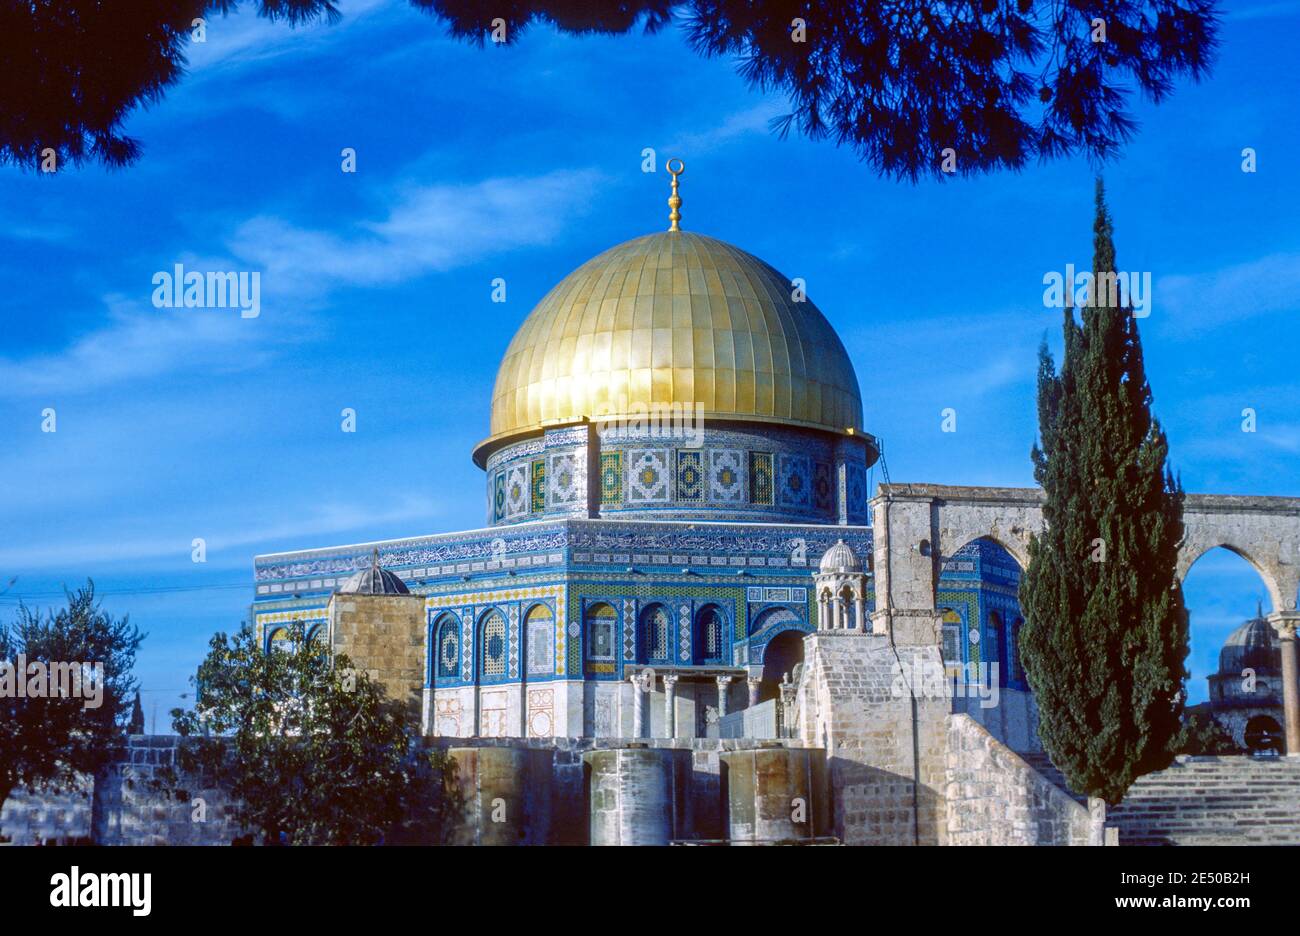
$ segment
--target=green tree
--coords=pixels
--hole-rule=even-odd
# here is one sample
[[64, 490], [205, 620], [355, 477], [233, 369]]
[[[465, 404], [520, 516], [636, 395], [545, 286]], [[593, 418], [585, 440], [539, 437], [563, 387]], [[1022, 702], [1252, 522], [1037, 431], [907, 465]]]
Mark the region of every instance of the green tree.
[[[1040, 710], [1040, 737], [1047, 752], [1075, 791], [1118, 803], [1137, 776], [1169, 766], [1177, 746], [1183, 703], [1184, 661], [1188, 652], [1187, 618], [1176, 570], [1177, 551], [1183, 535], [1181, 486], [1166, 467], [1167, 439], [1152, 412], [1136, 318], [1100, 289], [1094, 289], [1078, 323], [1068, 303], [1064, 315], [1064, 357], [1059, 375], [1045, 344], [1040, 351], [1038, 394], [1040, 444], [1032, 452], [1036, 479], [1045, 492], [1045, 531], [1030, 544], [1030, 563], [1019, 589], [1026, 620], [1021, 636], [1026, 673]], [[1093, 275], [1116, 271], [1111, 222], [1101, 181], [1097, 182]]]
[[179, 748], [176, 771], [163, 780], [183, 800], [197, 777], [228, 792], [235, 800], [236, 818], [247, 830], [259, 832], [266, 844], [375, 844], [383, 842], [438, 841], [448, 798], [443, 787], [446, 760], [416, 753], [402, 705], [386, 698], [382, 687], [352, 666], [344, 654], [333, 658], [316, 642], [307, 640], [299, 623], [281, 647], [264, 651], [247, 625], [232, 637], [220, 632], [211, 639], [209, 652], [192, 681], [198, 693], [194, 709], [172, 711], [174, 729], [186, 739]]
[[[93, 581], [67, 596], [66, 607], [44, 613], [21, 604], [13, 624], [0, 623], [0, 730], [0, 807], [16, 786], [62, 791], [74, 788], [81, 775], [92, 774], [113, 758], [124, 738], [130, 698], [137, 685], [132, 674], [136, 653], [144, 635], [124, 617], [116, 619], [102, 611], [96, 601]], [[20, 657], [26, 671], [23, 692], [19, 694], [17, 667]]]
[[1185, 714], [1182, 732], [1177, 744], [1178, 753], [1199, 756], [1241, 755], [1248, 752], [1237, 745], [1231, 734], [1206, 711], [1188, 710]]
[[[948, 149], [958, 174], [1013, 168], [1077, 152], [1099, 160], [1110, 157], [1137, 128], [1128, 108], [1134, 91], [1158, 103], [1171, 93], [1176, 79], [1207, 75], [1218, 43], [1218, 14], [1213, 0], [1102, 0], [820, 0], [816, 3], [773, 0], [632, 0], [608, 4], [581, 0], [411, 0], [413, 6], [432, 15], [455, 36], [482, 44], [489, 35], [510, 45], [538, 23], [572, 34], [625, 34], [640, 24], [649, 32], [680, 22], [689, 48], [704, 56], [734, 56], [744, 79], [759, 91], [788, 94], [792, 111], [775, 125], [850, 146], [879, 173], [895, 178], [944, 177]], [[0, 0], [0, 161], [38, 167], [48, 147], [60, 163], [90, 160], [120, 167], [138, 159], [141, 144], [123, 133], [123, 122], [135, 106], [155, 102], [181, 78], [195, 19], [231, 11], [240, 0], [34, 0]], [[261, 16], [293, 24], [340, 17], [334, 0], [249, 0]], [[220, 26], [207, 23], [209, 41]]]

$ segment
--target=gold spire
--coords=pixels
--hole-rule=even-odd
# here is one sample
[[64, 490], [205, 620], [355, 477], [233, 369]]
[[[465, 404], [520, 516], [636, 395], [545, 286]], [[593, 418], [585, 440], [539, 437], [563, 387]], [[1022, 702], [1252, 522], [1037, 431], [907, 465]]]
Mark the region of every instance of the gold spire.
[[[683, 202], [678, 193], [678, 178], [684, 171], [684, 162], [679, 158], [670, 158], [666, 164], [666, 168], [672, 177], [672, 189], [671, 194], [667, 202], [670, 208], [670, 226], [668, 230], [674, 232], [680, 231], [679, 223], [681, 215], [679, 210]], [[677, 163], [679, 168], [675, 170], [672, 167], [673, 162]]]

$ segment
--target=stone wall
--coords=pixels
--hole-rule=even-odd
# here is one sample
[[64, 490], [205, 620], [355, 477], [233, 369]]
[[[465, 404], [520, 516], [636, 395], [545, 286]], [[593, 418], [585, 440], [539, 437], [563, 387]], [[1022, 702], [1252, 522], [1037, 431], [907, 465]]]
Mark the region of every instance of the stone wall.
[[1045, 778], [968, 715], [956, 714], [948, 718], [948, 767], [946, 773], [947, 843], [951, 845], [1089, 845], [1095, 832], [1087, 809]]
[[888, 636], [821, 631], [805, 637], [805, 661], [796, 698], [798, 735], [807, 745], [826, 748], [833, 808], [832, 833], [850, 845], [943, 844], [947, 826], [944, 800], [949, 698], [913, 695], [901, 674], [942, 667], [937, 645], [894, 646]]
[[29, 845], [86, 843], [90, 841], [93, 784], [89, 777], [84, 777], [75, 790], [63, 793], [46, 792], [35, 794], [25, 789], [17, 789], [11, 792], [0, 810], [0, 844]]
[[155, 785], [161, 771], [174, 764], [179, 737], [170, 735], [130, 736], [119, 763], [99, 773], [94, 784], [92, 831], [94, 843], [102, 845], [228, 845], [243, 833], [234, 821], [232, 801], [227, 794], [204, 783], [201, 778], [183, 778], [189, 785], [189, 800], [179, 801]]

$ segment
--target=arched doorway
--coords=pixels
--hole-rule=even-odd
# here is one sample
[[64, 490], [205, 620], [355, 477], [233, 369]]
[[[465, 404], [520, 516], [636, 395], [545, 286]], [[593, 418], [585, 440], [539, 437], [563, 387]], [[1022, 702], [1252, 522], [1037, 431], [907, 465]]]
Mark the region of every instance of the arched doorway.
[[804, 661], [804, 632], [797, 630], [785, 630], [773, 637], [766, 646], [763, 656], [763, 669], [759, 691], [758, 702], [762, 702], [779, 697], [779, 688], [787, 673], [793, 679], [796, 666]]
[[1269, 751], [1279, 754], [1283, 753], [1284, 747], [1284, 733], [1282, 727], [1276, 719], [1266, 715], [1256, 715], [1247, 722], [1244, 735], [1245, 746], [1252, 752], [1262, 752]]

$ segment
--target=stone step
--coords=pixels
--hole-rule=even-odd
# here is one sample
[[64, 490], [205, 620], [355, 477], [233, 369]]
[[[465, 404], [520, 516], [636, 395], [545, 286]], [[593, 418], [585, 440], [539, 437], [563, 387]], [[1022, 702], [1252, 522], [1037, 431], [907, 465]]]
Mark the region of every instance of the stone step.
[[[1131, 787], [1121, 805], [1108, 810], [1107, 823], [1118, 828], [1120, 845], [1300, 845], [1300, 760], [1262, 760], [1243, 758], [1182, 759], [1163, 771], [1142, 777]], [[1069, 791], [1062, 774], [1043, 753], [1028, 753], [1019, 755], [1033, 768], [1079, 802], [1087, 800]]]

